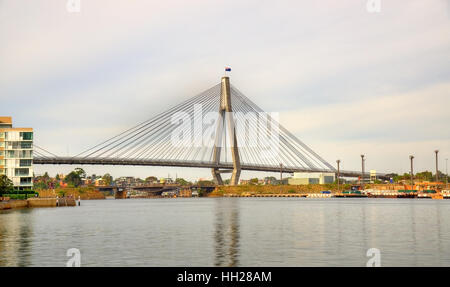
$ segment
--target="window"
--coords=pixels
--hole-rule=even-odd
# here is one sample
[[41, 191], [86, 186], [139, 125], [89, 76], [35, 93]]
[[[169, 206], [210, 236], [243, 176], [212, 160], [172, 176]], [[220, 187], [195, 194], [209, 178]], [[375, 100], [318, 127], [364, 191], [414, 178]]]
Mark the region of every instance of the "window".
[[20, 166], [22, 167], [31, 166], [32, 164], [32, 160], [28, 159], [21, 159], [20, 162]]
[[32, 183], [32, 181], [31, 177], [26, 177], [24, 178], [20, 178], [20, 185], [28, 185]]
[[31, 132], [20, 132], [20, 137], [24, 140], [32, 140], [33, 138], [33, 133]]
[[6, 153], [6, 158], [32, 158], [32, 151], [30, 150], [7, 150]]
[[28, 149], [32, 148], [32, 142], [20, 142], [20, 145], [22, 149]]
[[4, 151], [2, 150], [0, 150], [0, 156], [4, 156]]
[[32, 151], [28, 150], [24, 150], [20, 151], [19, 155], [21, 155], [18, 157], [23, 158], [31, 158], [32, 156]]
[[1, 159], [0, 160], [0, 165], [3, 166], [5, 165], [5, 160]]
[[0, 138], [5, 138], [5, 133], [4, 132], [0, 132]]
[[15, 171], [15, 176], [28, 176], [29, 174], [29, 169], [27, 168], [16, 168]]
[[7, 144], [7, 148], [10, 149], [19, 149], [19, 146], [20, 142], [15, 141], [13, 142], [8, 142]]
[[6, 173], [5, 170], [6, 169], [0, 168], [0, 175], [4, 175]]
[[5, 147], [5, 142], [0, 142], [0, 147], [4, 147], [3, 148]]

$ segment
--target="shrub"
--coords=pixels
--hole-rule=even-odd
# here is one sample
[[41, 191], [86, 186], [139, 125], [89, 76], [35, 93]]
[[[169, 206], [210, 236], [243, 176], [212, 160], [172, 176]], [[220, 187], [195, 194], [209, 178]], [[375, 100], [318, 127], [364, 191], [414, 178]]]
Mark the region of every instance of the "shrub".
[[6, 194], [4, 194], [3, 197], [9, 197], [11, 199], [18, 199], [23, 200], [28, 198], [32, 198], [36, 197], [36, 193], [38, 197], [39, 195], [39, 193], [32, 191], [27, 191], [27, 193], [23, 193], [23, 191], [19, 191], [22, 193]]
[[11, 199], [22, 199], [22, 200], [26, 199], [26, 194], [6, 194], [2, 195], [5, 197], [9, 197]]

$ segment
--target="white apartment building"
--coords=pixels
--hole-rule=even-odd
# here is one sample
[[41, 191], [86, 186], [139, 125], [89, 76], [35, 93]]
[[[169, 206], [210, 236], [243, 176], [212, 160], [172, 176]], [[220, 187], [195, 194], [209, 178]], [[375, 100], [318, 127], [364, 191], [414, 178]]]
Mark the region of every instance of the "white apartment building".
[[294, 176], [293, 177], [288, 179], [288, 183], [291, 185], [297, 185], [318, 184], [324, 184], [333, 183], [335, 179], [335, 174], [333, 173], [315, 172], [294, 172]]
[[15, 189], [22, 190], [28, 190], [33, 188], [33, 128], [13, 128], [11, 117], [0, 117], [0, 174], [6, 175], [13, 183]]

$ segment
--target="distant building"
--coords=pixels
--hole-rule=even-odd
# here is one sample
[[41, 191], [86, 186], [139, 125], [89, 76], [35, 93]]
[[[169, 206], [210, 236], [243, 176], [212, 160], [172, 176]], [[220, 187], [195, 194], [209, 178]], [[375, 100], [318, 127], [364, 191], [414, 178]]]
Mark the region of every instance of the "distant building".
[[139, 178], [131, 177], [119, 177], [114, 181], [117, 187], [121, 188], [124, 190], [129, 191], [133, 189], [133, 188], [142, 184], [142, 182]]
[[106, 186], [106, 184], [105, 180], [101, 179], [96, 179], [95, 182], [95, 186]]
[[295, 172], [293, 176], [293, 177], [288, 179], [288, 184], [293, 185], [319, 184], [324, 184], [333, 183], [335, 179], [335, 174], [333, 173], [311, 172]]
[[376, 170], [370, 170], [370, 182], [372, 183], [377, 180], [377, 175]]
[[240, 179], [239, 184], [240, 185], [248, 185], [250, 182], [250, 180]]
[[276, 185], [280, 184], [280, 180], [279, 180], [272, 176], [273, 177], [265, 177], [264, 180], [264, 184]]
[[167, 178], [160, 178], [160, 184], [170, 184], [174, 183], [173, 179], [169, 177]]
[[187, 188], [188, 189], [180, 189], [179, 193], [179, 197], [192, 197], [192, 193], [193, 194], [191, 189]]
[[13, 128], [11, 117], [0, 117], [0, 173], [11, 179], [16, 190], [27, 190], [33, 188], [33, 128]]

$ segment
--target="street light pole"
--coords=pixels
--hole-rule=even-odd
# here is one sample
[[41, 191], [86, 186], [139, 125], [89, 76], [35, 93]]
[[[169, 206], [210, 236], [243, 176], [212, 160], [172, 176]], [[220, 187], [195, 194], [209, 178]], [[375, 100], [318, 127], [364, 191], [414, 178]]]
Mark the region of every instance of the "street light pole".
[[448, 189], [448, 158], [446, 158], [446, 189]]
[[364, 189], [364, 160], [365, 162], [364, 157], [364, 156], [365, 155], [361, 154], [362, 164], [362, 168], [361, 183], [361, 187], [363, 191]]
[[410, 173], [411, 179], [411, 183], [412, 189], [414, 184], [413, 178], [414, 174], [413, 176], [413, 162], [414, 156], [412, 155], [410, 155], [410, 161], [411, 169]]
[[282, 171], [283, 165], [284, 164], [280, 163], [280, 184], [283, 184]]
[[340, 160], [335, 161], [337, 162], [337, 188], [339, 192], [340, 190], [340, 188], [339, 184], [340, 184], [339, 180], [340, 174]]
[[438, 154], [439, 150], [435, 150], [434, 153], [435, 151], [436, 159], [436, 184], [439, 180], [438, 171]]

